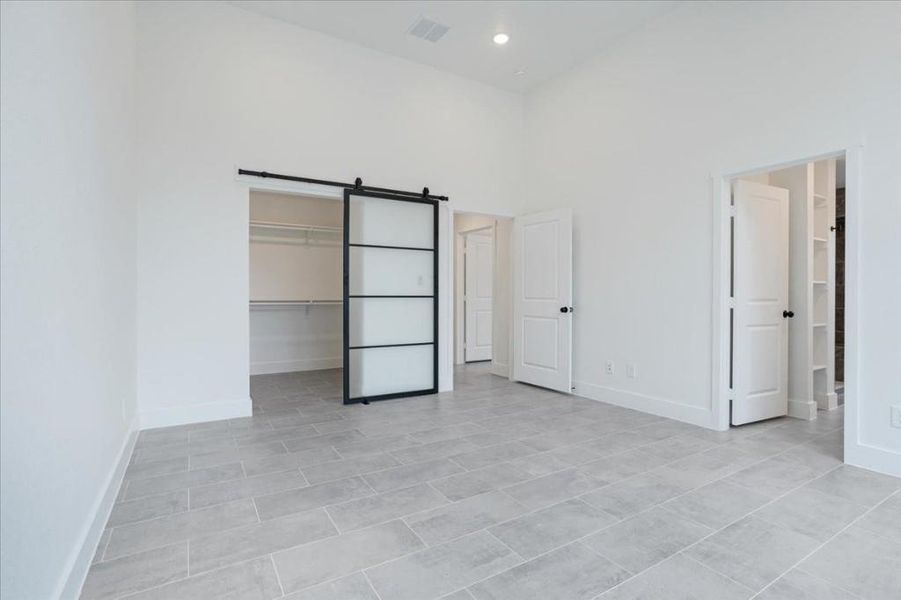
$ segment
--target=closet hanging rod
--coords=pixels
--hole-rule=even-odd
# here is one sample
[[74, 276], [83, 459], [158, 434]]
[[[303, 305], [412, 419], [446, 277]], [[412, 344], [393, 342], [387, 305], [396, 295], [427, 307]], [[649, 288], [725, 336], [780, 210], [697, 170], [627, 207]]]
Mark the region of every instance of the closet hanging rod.
[[412, 192], [387, 188], [363, 185], [361, 178], [357, 177], [353, 184], [342, 182], [271, 173], [270, 172], [249, 170], [239, 168], [237, 174], [266, 178], [307, 183], [352, 189], [363, 191], [380, 192], [411, 197], [423, 198], [431, 200], [444, 201], [448, 200], [448, 196], [434, 195], [429, 193], [428, 187], [423, 188], [422, 192]]
[[343, 300], [296, 300], [274, 301], [251, 301], [248, 303], [252, 306], [258, 306], [262, 307], [269, 306], [296, 306], [311, 305], [326, 305], [343, 304]]
[[285, 223], [262, 221], [257, 221], [251, 220], [248, 224], [252, 227], [271, 229], [283, 229], [307, 231], [336, 232], [341, 232], [343, 227]]

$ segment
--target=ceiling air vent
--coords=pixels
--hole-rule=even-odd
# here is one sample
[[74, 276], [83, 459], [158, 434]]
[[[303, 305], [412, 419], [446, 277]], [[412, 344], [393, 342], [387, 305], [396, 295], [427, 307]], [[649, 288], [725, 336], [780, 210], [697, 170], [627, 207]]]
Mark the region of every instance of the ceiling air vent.
[[449, 30], [448, 26], [441, 24], [421, 16], [411, 25], [407, 32], [415, 37], [432, 42], [438, 42]]

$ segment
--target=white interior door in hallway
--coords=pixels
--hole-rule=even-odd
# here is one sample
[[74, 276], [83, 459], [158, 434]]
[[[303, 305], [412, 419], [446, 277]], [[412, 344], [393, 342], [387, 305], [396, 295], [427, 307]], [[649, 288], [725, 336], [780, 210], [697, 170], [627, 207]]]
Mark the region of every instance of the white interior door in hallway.
[[492, 235], [484, 230], [465, 234], [464, 239], [464, 268], [465, 344], [464, 353], [466, 362], [491, 360], [493, 331], [492, 320], [494, 264], [493, 255], [494, 243]]
[[518, 217], [514, 221], [513, 318], [513, 379], [564, 392], [570, 394], [572, 382], [572, 209], [557, 209]]
[[731, 423], [737, 425], [787, 415], [788, 400], [788, 320], [792, 315], [789, 305], [789, 192], [785, 189], [748, 181], [734, 181], [734, 201], [733, 300], [734, 311], [732, 384], [733, 392]]

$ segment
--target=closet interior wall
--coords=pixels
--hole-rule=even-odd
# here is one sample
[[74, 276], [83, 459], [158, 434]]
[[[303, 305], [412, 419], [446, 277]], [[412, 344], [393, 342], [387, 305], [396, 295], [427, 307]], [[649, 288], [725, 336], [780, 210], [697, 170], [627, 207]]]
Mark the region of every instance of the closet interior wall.
[[342, 249], [343, 203], [337, 200], [270, 192], [250, 191], [249, 259], [250, 301], [249, 307], [250, 375], [338, 368], [342, 366]]

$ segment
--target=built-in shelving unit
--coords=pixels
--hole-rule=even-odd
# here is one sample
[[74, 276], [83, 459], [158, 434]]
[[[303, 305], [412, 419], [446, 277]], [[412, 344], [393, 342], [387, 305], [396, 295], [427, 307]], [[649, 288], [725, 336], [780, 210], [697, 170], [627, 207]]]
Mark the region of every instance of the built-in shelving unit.
[[834, 409], [837, 405], [837, 397], [834, 390], [835, 282], [835, 160], [824, 160], [807, 165], [812, 171], [813, 192], [812, 197], [812, 223], [811, 256], [812, 261], [810, 338], [811, 346], [812, 375], [811, 390], [814, 401], [820, 409]]
[[834, 239], [835, 207], [835, 160], [825, 160], [771, 172], [769, 184], [787, 189], [790, 193], [790, 308], [796, 314], [789, 324], [789, 415], [805, 419], [815, 419], [817, 409], [833, 409], [837, 403], [834, 388], [834, 348], [835, 244]]

